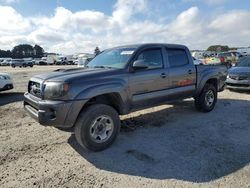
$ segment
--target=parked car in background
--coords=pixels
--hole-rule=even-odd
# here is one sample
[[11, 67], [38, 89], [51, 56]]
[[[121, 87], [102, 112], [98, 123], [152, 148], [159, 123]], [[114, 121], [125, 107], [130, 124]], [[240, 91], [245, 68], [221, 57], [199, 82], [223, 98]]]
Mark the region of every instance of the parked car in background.
[[6, 59], [2, 59], [0, 62], [0, 65], [3, 66], [9, 66], [12, 59], [10, 58], [4, 58]]
[[10, 63], [11, 67], [15, 68], [16, 67], [33, 67], [33, 62], [29, 60], [21, 59], [13, 59]]
[[229, 69], [229, 74], [228, 74], [226, 82], [227, 88], [232, 89], [250, 90], [250, 57], [245, 57], [241, 59], [240, 59], [239, 63], [236, 66]]
[[71, 56], [67, 56], [67, 60], [69, 65], [74, 65], [76, 60], [77, 60], [77, 57], [76, 57], [72, 55]]
[[217, 56], [217, 52], [209, 51], [205, 51], [203, 54], [204, 58], [210, 57], [214, 57]]
[[222, 64], [221, 60], [219, 59], [221, 58], [213, 57], [207, 57], [206, 59], [205, 57], [204, 64], [209, 65], [218, 65]]
[[193, 57], [197, 59], [203, 59], [204, 57], [204, 51], [193, 51], [192, 54]]
[[47, 55], [46, 60], [47, 60], [47, 64], [50, 65], [55, 65], [58, 57], [58, 55], [54, 54], [50, 54], [52, 55]]
[[7, 73], [0, 73], [0, 91], [3, 91], [13, 89], [13, 81], [11, 75]]
[[55, 64], [58, 65], [67, 65], [68, 64], [67, 57], [63, 56], [58, 56], [56, 61]]
[[236, 65], [238, 62], [240, 57], [242, 57], [242, 55], [238, 52], [222, 52], [224, 53], [219, 53], [217, 57], [220, 58], [221, 62], [223, 63], [229, 68]]
[[74, 65], [78, 65], [79, 61], [78, 57], [77, 59], [75, 59], [73, 63]]
[[47, 61], [47, 57], [42, 57], [38, 63], [38, 65], [47, 65], [48, 64]]
[[34, 66], [35, 65], [39, 65], [39, 60], [40, 62], [41, 58], [35, 58], [32, 60]]
[[238, 48], [236, 51], [240, 53], [241, 55], [246, 56], [250, 56], [250, 47], [245, 47], [247, 48]]
[[84, 67], [88, 65], [88, 63], [94, 58], [90, 58], [84, 57], [83, 58], [79, 58], [78, 61], [78, 67]]

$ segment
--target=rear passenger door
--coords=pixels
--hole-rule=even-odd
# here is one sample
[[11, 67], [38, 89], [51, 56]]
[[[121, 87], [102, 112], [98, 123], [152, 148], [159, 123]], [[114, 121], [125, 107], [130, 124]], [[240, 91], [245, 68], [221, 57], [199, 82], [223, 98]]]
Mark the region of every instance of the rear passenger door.
[[193, 96], [194, 92], [195, 92], [196, 74], [196, 69], [194, 65], [191, 61], [192, 61], [189, 57], [185, 49], [181, 48], [166, 48], [166, 53], [168, 61], [169, 67], [169, 84], [172, 91], [169, 94], [169, 99], [173, 99]]

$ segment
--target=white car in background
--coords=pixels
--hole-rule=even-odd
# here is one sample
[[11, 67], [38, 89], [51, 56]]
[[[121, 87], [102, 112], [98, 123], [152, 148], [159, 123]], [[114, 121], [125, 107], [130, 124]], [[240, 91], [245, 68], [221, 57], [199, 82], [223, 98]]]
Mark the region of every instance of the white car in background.
[[13, 89], [13, 80], [11, 76], [7, 73], [0, 73], [0, 91], [3, 91]]
[[10, 58], [5, 58], [7, 59], [2, 59], [0, 63], [1, 66], [9, 66], [11, 61], [13, 60]]

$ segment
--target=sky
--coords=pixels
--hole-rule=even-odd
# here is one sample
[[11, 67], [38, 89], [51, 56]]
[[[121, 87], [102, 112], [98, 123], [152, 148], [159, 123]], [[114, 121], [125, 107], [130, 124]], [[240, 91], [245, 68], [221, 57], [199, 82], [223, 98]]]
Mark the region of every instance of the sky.
[[163, 43], [175, 43], [187, 45], [191, 49], [206, 49], [208, 46], [217, 44], [228, 45], [231, 47], [245, 47], [250, 46], [250, 0], [45, 0], [41, 1], [33, 0], [0, 0], [0, 49], [6, 50], [11, 49], [18, 44], [23, 44], [27, 43], [32, 45], [36, 44], [40, 45], [48, 52], [53, 52], [65, 54], [71, 54], [85, 52], [93, 52], [95, 47], [99, 46], [101, 50], [108, 48], [125, 44], [146, 43], [150, 42]]

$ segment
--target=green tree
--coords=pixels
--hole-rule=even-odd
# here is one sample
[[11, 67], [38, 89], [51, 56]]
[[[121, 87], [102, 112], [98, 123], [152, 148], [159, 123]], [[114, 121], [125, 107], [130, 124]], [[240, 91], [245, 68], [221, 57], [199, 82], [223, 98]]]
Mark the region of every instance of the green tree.
[[100, 51], [99, 47], [96, 47], [94, 51], [94, 55], [97, 56], [99, 54], [100, 54], [101, 51]]
[[43, 57], [44, 53], [44, 49], [40, 46], [39, 45], [35, 45], [33, 49], [34, 49], [34, 55], [32, 55], [36, 58], [40, 58]]
[[227, 46], [219, 45], [211, 45], [213, 46], [208, 47], [207, 51], [208, 51], [223, 52], [228, 51], [231, 49]]
[[4, 51], [6, 50], [0, 50], [0, 58], [11, 58], [12, 56], [12, 54], [10, 50]]
[[28, 44], [23, 44], [15, 46], [12, 50], [12, 54], [13, 58], [22, 58], [33, 57], [34, 55], [34, 50], [32, 46]]

